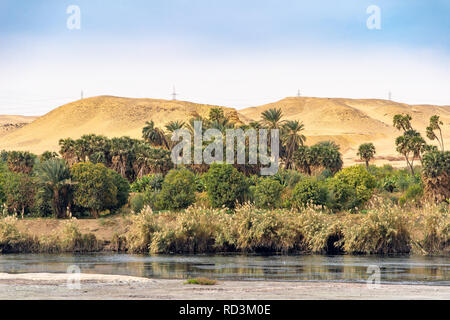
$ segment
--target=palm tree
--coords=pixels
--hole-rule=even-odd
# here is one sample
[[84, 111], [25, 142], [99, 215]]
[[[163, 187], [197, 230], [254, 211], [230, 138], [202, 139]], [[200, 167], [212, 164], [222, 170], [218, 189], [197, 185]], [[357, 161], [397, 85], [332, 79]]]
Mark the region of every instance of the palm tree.
[[170, 148], [167, 142], [167, 138], [162, 130], [156, 127], [153, 121], [149, 121], [151, 122], [146, 122], [146, 126], [144, 127], [142, 131], [142, 135], [143, 139], [149, 143], [154, 146], [161, 146], [166, 148]]
[[[441, 120], [440, 122], [440, 117], [436, 115], [433, 115], [430, 119], [430, 123], [426, 130], [427, 137], [431, 140], [437, 140], [440, 146], [442, 152], [443, 150], [444, 152], [444, 143], [443, 138], [442, 131], [440, 126], [444, 124]], [[436, 135], [435, 130], [439, 131], [440, 134], [440, 138]]]
[[186, 122], [177, 120], [178, 121], [171, 121], [167, 124], [165, 126], [166, 130], [170, 133], [172, 133], [177, 130], [182, 129], [185, 125], [185, 123]]
[[414, 162], [415, 158], [419, 158], [421, 162], [422, 160], [421, 154], [426, 150], [426, 144], [425, 140], [421, 137], [420, 133], [414, 130], [408, 130], [401, 136], [397, 137], [395, 142], [397, 151], [404, 156], [406, 162], [410, 169], [412, 176], [414, 176]]
[[135, 140], [128, 137], [121, 137], [119, 138], [115, 138], [111, 139], [111, 168], [121, 175], [122, 177], [127, 178], [127, 172], [129, 167], [129, 163], [132, 162], [132, 151], [134, 150]]
[[52, 194], [53, 209], [54, 209], [56, 218], [64, 218], [67, 212], [66, 208], [70, 203], [71, 193], [73, 184], [70, 178], [70, 172], [66, 162], [62, 159], [53, 158], [38, 165], [36, 170], [38, 182], [49, 192]]
[[304, 129], [304, 124], [300, 122], [295, 120], [296, 121], [287, 121], [282, 127], [282, 134], [283, 152], [285, 164], [285, 168], [290, 169], [293, 167], [294, 163], [293, 159], [295, 151], [300, 147], [298, 146], [303, 146], [304, 142], [306, 141], [306, 137], [301, 133]]
[[376, 152], [375, 145], [374, 147], [373, 143], [365, 143], [360, 145], [358, 150], [357, 154], [360, 158], [360, 159], [365, 161], [366, 167], [368, 170], [369, 166], [369, 161], [374, 158], [374, 156]]
[[219, 122], [225, 118], [224, 112], [222, 108], [212, 108], [209, 113], [209, 120], [212, 122]]
[[76, 155], [75, 147], [76, 143], [75, 140], [71, 139], [72, 138], [68, 138], [66, 139], [60, 139], [59, 142], [60, 149], [59, 153], [60, 153], [63, 159], [65, 159], [69, 166], [71, 166], [77, 162], [78, 162], [78, 159]]
[[7, 153], [7, 160], [8, 168], [12, 171], [17, 173], [30, 174], [33, 168], [37, 158], [35, 155], [29, 152], [16, 151], [12, 151]]
[[170, 121], [167, 125], [166, 123], [165, 127], [168, 133], [167, 138], [166, 140], [170, 150], [173, 148], [174, 144], [173, 140], [172, 142], [172, 137], [174, 132], [181, 129], [185, 127], [185, 125], [186, 125], [184, 121], [180, 121], [176, 120], [178, 121]]
[[261, 117], [262, 117], [261, 124], [268, 129], [280, 129], [284, 121], [281, 120], [283, 116], [281, 109], [277, 109], [273, 108], [262, 112]]
[[412, 118], [411, 116], [407, 114], [406, 115], [400, 114], [396, 114], [393, 119], [393, 126], [399, 130], [403, 130], [405, 132], [412, 129], [411, 122]]

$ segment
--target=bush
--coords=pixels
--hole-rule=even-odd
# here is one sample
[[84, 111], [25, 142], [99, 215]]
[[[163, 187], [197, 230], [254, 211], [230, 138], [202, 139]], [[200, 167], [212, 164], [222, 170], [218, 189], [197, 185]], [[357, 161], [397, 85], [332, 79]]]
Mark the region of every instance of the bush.
[[35, 196], [37, 191], [36, 186], [30, 176], [25, 174], [12, 172], [7, 175], [5, 193], [6, 191], [6, 205], [16, 213], [21, 215], [30, 213], [35, 204]]
[[6, 200], [6, 195], [7, 179], [9, 171], [6, 166], [1, 160], [0, 163], [0, 204], [3, 204]]
[[376, 184], [375, 178], [362, 166], [351, 166], [353, 167], [348, 167], [337, 173], [329, 182], [329, 187], [334, 198], [334, 204], [331, 206], [335, 209], [352, 209], [364, 205], [371, 197]]
[[406, 190], [405, 194], [400, 197], [399, 202], [400, 205], [403, 205], [408, 202], [413, 202], [417, 204], [418, 204], [423, 196], [423, 186], [420, 184], [413, 184]]
[[280, 206], [281, 202], [281, 194], [283, 190], [283, 186], [277, 181], [270, 178], [262, 178], [256, 186], [254, 191], [254, 195], [255, 203], [258, 208], [276, 208]]
[[200, 277], [200, 278], [190, 279], [186, 280], [185, 283], [185, 284], [198, 285], [216, 285], [217, 283], [217, 281], [215, 280]]
[[120, 209], [121, 208], [128, 203], [128, 200], [130, 192], [130, 185], [127, 179], [124, 178], [114, 170], [107, 170], [110, 175], [114, 184], [117, 189], [117, 194], [116, 196], [117, 202], [116, 204], [109, 207], [109, 209], [114, 210]]
[[135, 194], [133, 194], [130, 198], [130, 206], [133, 212], [136, 213], [140, 213], [144, 207], [144, 195], [139, 193]]
[[132, 192], [141, 193], [145, 192], [147, 190], [161, 190], [164, 179], [164, 176], [161, 174], [151, 174], [153, 175], [148, 175], [136, 180], [131, 186], [131, 190]]
[[320, 185], [316, 180], [310, 179], [304, 179], [297, 184], [294, 189], [292, 196], [292, 201], [294, 205], [298, 208], [303, 208], [309, 205], [322, 205], [322, 206], [326, 204], [326, 196], [327, 198], [326, 192]]
[[64, 252], [93, 252], [98, 251], [101, 247], [101, 243], [96, 239], [95, 235], [91, 234], [82, 234], [79, 230], [78, 225], [76, 219], [73, 219], [65, 222], [62, 232], [62, 238], [57, 242], [61, 244], [61, 250]]
[[216, 208], [220, 208], [224, 206], [228, 208], [233, 208], [236, 206], [236, 202], [242, 202], [248, 189], [245, 178], [242, 173], [241, 173], [231, 165], [227, 164], [221, 164], [213, 163], [208, 171], [205, 175], [205, 179], [206, 189], [212, 206]]
[[161, 191], [157, 196], [157, 207], [162, 209], [175, 210], [186, 208], [193, 204], [195, 201], [195, 175], [187, 169], [183, 169], [171, 170], [167, 175], [164, 180]]
[[72, 166], [71, 171], [72, 180], [75, 181], [74, 204], [89, 209], [93, 217], [98, 217], [99, 211], [117, 207], [118, 203], [117, 195], [118, 193], [118, 189], [115, 183], [116, 181], [114, 174], [102, 164], [95, 164], [88, 162], [86, 163], [78, 163]]
[[34, 246], [34, 242], [32, 238], [26, 236], [19, 232], [16, 225], [17, 221], [17, 218], [12, 216], [0, 219], [0, 253], [10, 253], [31, 252]]

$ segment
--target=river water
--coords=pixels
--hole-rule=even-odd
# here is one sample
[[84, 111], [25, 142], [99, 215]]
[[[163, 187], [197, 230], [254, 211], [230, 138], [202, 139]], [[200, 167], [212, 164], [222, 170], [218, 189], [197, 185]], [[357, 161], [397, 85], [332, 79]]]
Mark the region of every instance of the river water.
[[223, 280], [261, 280], [284, 281], [321, 281], [366, 282], [371, 275], [375, 276], [379, 272], [382, 283], [439, 285], [450, 286], [450, 257], [394, 256], [360, 256], [338, 255], [333, 256], [313, 255], [274, 255], [270, 256], [250, 255], [165, 255], [152, 256], [123, 254], [85, 254], [79, 255], [14, 254], [10, 255], [0, 255], [0, 273], [57, 273], [66, 272], [69, 266], [77, 265], [83, 273], [111, 274], [135, 276], [152, 278], [181, 279], [203, 276]]

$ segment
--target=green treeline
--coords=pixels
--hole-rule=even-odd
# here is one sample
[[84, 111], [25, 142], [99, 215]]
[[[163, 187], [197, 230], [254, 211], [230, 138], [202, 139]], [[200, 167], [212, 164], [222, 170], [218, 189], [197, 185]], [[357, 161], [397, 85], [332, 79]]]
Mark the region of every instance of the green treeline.
[[[377, 153], [373, 143], [361, 144], [357, 154], [365, 164], [344, 168], [339, 146], [332, 141], [323, 141], [311, 146], [305, 146], [304, 125], [298, 121], [284, 121], [281, 109], [269, 109], [262, 114], [261, 121], [239, 126], [226, 117], [221, 109], [212, 109], [207, 119], [195, 116], [187, 122], [171, 122], [162, 130], [149, 121], [143, 129], [143, 141], [124, 137], [112, 139], [92, 134], [76, 139], [61, 139], [59, 153], [46, 152], [39, 156], [26, 152], [0, 152], [0, 203], [2, 216], [76, 218], [107, 216], [116, 213], [128, 214], [133, 221], [129, 234], [116, 238], [126, 249], [135, 252], [284, 251], [368, 253], [394, 253], [416, 251], [424, 253], [446, 252], [449, 246], [450, 152], [445, 150], [442, 138], [442, 123], [437, 116], [432, 117], [426, 133], [427, 139], [438, 141], [439, 147], [427, 144], [421, 134], [412, 127], [410, 115], [396, 115], [392, 121], [401, 134], [395, 141], [398, 152], [405, 158], [406, 169], [396, 169], [388, 165], [379, 168], [369, 164]], [[259, 176], [260, 166], [251, 164], [232, 165], [220, 163], [196, 165], [174, 166], [170, 157], [172, 146], [171, 136], [179, 127], [192, 131], [194, 120], [203, 120], [203, 131], [213, 127], [225, 133], [228, 128], [280, 129], [280, 169], [274, 176]], [[12, 221], [1, 223], [0, 248], [16, 237]], [[415, 225], [411, 221], [411, 216], [417, 216]], [[75, 232], [75, 239], [83, 237]]]

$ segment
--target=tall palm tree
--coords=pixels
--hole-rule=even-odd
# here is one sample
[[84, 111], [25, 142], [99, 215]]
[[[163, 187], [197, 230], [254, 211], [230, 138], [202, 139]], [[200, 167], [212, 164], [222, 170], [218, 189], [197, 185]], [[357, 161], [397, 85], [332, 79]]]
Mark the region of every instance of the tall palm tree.
[[130, 178], [126, 175], [129, 168], [129, 163], [132, 163], [133, 153], [134, 147], [137, 141], [128, 137], [122, 137], [116, 138], [111, 139], [111, 168], [120, 174], [123, 178]]
[[72, 188], [73, 184], [70, 178], [70, 172], [65, 160], [53, 158], [38, 165], [36, 171], [37, 180], [48, 192], [52, 194], [53, 209], [54, 209], [56, 218], [65, 218], [67, 211], [67, 206], [70, 204]]
[[281, 109], [277, 109], [273, 108], [265, 111], [261, 114], [262, 120], [261, 118], [261, 123], [265, 128], [270, 129], [280, 129], [284, 121], [281, 120], [283, 116]]
[[286, 169], [292, 169], [294, 164], [294, 155], [295, 151], [300, 147], [298, 146], [303, 146], [304, 142], [306, 141], [306, 137], [301, 133], [304, 129], [304, 124], [296, 120], [288, 121], [282, 125], [282, 135], [283, 151], [282, 156], [284, 159]]
[[151, 122], [146, 122], [146, 126], [144, 127], [142, 131], [142, 135], [143, 139], [149, 143], [154, 146], [161, 146], [166, 148], [170, 147], [169, 146], [167, 142], [167, 139], [163, 131], [155, 126], [154, 121], [149, 121]]

